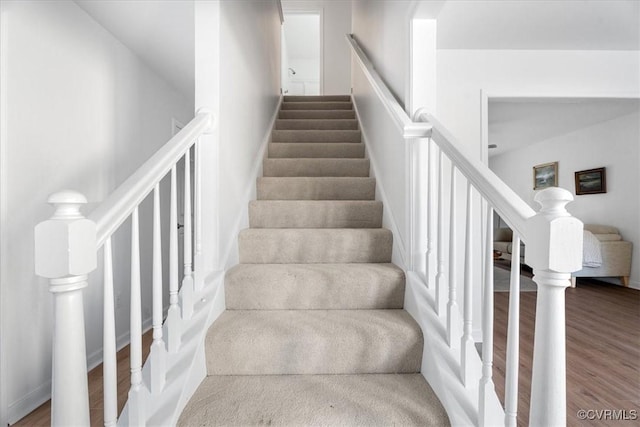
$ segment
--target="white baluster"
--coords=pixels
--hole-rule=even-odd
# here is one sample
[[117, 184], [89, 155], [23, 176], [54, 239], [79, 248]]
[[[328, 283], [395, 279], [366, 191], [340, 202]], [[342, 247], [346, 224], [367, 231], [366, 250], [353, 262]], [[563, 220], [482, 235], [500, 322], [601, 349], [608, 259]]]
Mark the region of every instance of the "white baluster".
[[426, 260], [425, 265], [427, 286], [431, 286], [431, 279], [432, 275], [431, 272], [433, 264], [432, 262], [433, 254], [433, 240], [434, 242], [432, 220], [433, 222], [433, 185], [435, 180], [432, 151], [432, 147], [433, 143], [431, 137], [427, 141], [427, 192], [426, 196], [427, 200], [427, 216], [426, 220], [427, 246], [427, 251], [425, 256]]
[[509, 303], [506, 358], [505, 387], [505, 425], [509, 427], [513, 427], [517, 426], [518, 384], [519, 372], [519, 321], [520, 299], [520, 237], [513, 232]]
[[158, 182], [154, 189], [153, 233], [152, 296], [152, 315], [153, 337], [150, 353], [151, 374], [150, 379], [150, 386], [152, 394], [157, 394], [161, 392], [164, 387], [166, 376], [166, 350], [163, 338], [163, 330], [162, 325], [163, 321], [162, 268], [161, 231], [160, 204], [160, 188]]
[[443, 152], [439, 149], [438, 166], [438, 194], [437, 198], [438, 202], [437, 225], [437, 268], [435, 300], [435, 310], [438, 315], [444, 314], [446, 305], [446, 291], [445, 289], [446, 283], [444, 255], [444, 241], [445, 237], [444, 222], [444, 183]]
[[456, 217], [457, 213], [456, 200], [457, 196], [456, 191], [456, 168], [452, 164], [451, 173], [450, 215], [449, 240], [449, 299], [447, 307], [447, 337], [448, 343], [451, 348], [457, 348], [459, 344], [460, 330], [460, 325], [461, 321], [459, 308], [457, 302], [457, 274], [455, 261], [458, 257], [456, 239], [457, 239], [456, 226]]
[[530, 425], [539, 426], [554, 426], [566, 424], [566, 359], [565, 290], [570, 284], [571, 272], [582, 269], [582, 252], [583, 224], [567, 212], [564, 206], [574, 198], [568, 191], [557, 187], [544, 189], [535, 195], [535, 200], [543, 206], [539, 213], [527, 221], [531, 234], [527, 238], [526, 263], [533, 267], [534, 281], [538, 284], [532, 375], [530, 413]]
[[171, 170], [170, 211], [170, 223], [169, 227], [170, 231], [169, 266], [169, 308], [166, 322], [167, 328], [168, 352], [173, 353], [178, 351], [181, 341], [181, 317], [180, 313], [178, 292], [179, 284], [179, 264], [178, 241], [177, 199], [177, 179], [176, 166], [174, 165]]
[[139, 218], [138, 207], [136, 207], [132, 213], [131, 242], [131, 294], [130, 317], [130, 366], [131, 376], [130, 381], [131, 385], [128, 395], [128, 405], [129, 425], [134, 426], [145, 426], [144, 403], [142, 377], [142, 325], [141, 302], [140, 261], [139, 236]]
[[194, 153], [195, 162], [194, 171], [195, 177], [194, 182], [195, 190], [194, 188], [195, 224], [195, 242], [194, 271], [194, 286], [197, 291], [201, 290], [204, 286], [204, 281], [202, 265], [202, 218], [201, 195], [202, 191], [201, 174], [201, 156], [200, 139], [195, 142]]
[[184, 265], [184, 273], [181, 290], [182, 304], [182, 319], [190, 319], [193, 313], [194, 305], [194, 286], [192, 272], [192, 236], [191, 213], [191, 194], [190, 161], [190, 151], [187, 149], [184, 159], [185, 164], [184, 173], [184, 228], [183, 243]]
[[49, 279], [49, 289], [53, 296], [52, 389], [51, 422], [52, 426], [83, 425], [90, 425], [87, 377], [86, 350], [82, 288], [87, 287], [87, 274], [96, 269], [96, 224], [84, 218], [80, 211], [80, 206], [88, 202], [82, 194], [72, 191], [63, 191], [50, 196], [48, 200], [56, 209], [52, 218], [37, 225], [34, 230], [35, 244], [35, 274]]
[[468, 182], [467, 189], [466, 231], [465, 242], [465, 261], [464, 284], [464, 302], [463, 325], [463, 335], [461, 341], [461, 377], [464, 385], [467, 386], [475, 385], [473, 381], [474, 374], [478, 372], [479, 364], [474, 341], [472, 335], [472, 323], [473, 283], [475, 279], [473, 272], [473, 248], [474, 244], [473, 233], [473, 189], [470, 182]]
[[105, 241], [103, 249], [104, 266], [104, 290], [103, 295], [104, 299], [103, 308], [103, 376], [104, 398], [104, 426], [115, 426], [117, 422], [118, 411], [117, 402], [117, 357], [115, 319], [113, 272], [111, 236]]
[[487, 203], [485, 246], [485, 275], [483, 296], [482, 323], [482, 334], [483, 338], [482, 349], [482, 376], [480, 380], [479, 401], [479, 426], [485, 426], [494, 425], [496, 420], [492, 420], [493, 409], [500, 407], [495, 390], [495, 386], [492, 378], [493, 368], [493, 327], [494, 305], [494, 279], [493, 270], [494, 266], [493, 253], [493, 209]]

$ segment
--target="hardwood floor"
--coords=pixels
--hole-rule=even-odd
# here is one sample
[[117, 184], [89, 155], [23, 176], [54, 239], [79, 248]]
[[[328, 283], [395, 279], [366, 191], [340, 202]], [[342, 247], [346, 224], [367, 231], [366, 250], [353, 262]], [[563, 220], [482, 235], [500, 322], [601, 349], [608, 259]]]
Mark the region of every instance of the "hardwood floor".
[[[590, 420], [580, 420], [577, 415], [578, 410], [626, 410], [628, 417], [634, 409], [640, 418], [640, 291], [593, 280], [579, 279], [577, 288], [568, 288], [566, 292], [567, 348], [567, 426], [611, 426], [638, 425], [638, 421]], [[521, 297], [519, 406], [518, 411], [518, 426], [528, 425], [535, 308], [537, 294], [533, 292], [522, 292]], [[509, 292], [495, 293], [495, 333], [494, 380], [499, 398], [504, 402], [504, 379], [508, 302]]]
[[[626, 410], [628, 415], [633, 408], [640, 414], [640, 291], [586, 279], [580, 279], [577, 288], [569, 288], [566, 292], [567, 344], [567, 426], [614, 426], [637, 425], [637, 421], [580, 421], [576, 415], [578, 410]], [[519, 409], [518, 426], [528, 426], [528, 405], [530, 390], [536, 292], [521, 292], [521, 299]], [[503, 402], [508, 298], [509, 292], [497, 292], [495, 296], [495, 334], [494, 379], [499, 397]], [[102, 368], [99, 366], [89, 373], [89, 389], [92, 426], [101, 426], [103, 421], [102, 402]], [[129, 353], [128, 347], [118, 352], [118, 398], [120, 411], [126, 400], [129, 383]], [[14, 425], [23, 426], [50, 426], [50, 403], [48, 402]], [[150, 331], [144, 338], [145, 359], [151, 340]]]
[[[103, 426], [104, 422], [103, 403], [103, 378], [102, 365], [100, 365], [90, 371], [88, 375], [88, 381], [89, 401], [91, 425], [96, 427]], [[117, 353], [117, 373], [118, 381], [117, 385], [118, 403], [118, 413], [122, 410], [126, 401], [130, 383], [129, 358], [129, 346], [126, 346]], [[49, 400], [31, 413], [13, 425], [16, 426], [50, 426], [51, 422], [51, 405]], [[142, 352], [143, 361], [147, 358], [152, 340], [152, 331], [150, 330], [143, 335]]]

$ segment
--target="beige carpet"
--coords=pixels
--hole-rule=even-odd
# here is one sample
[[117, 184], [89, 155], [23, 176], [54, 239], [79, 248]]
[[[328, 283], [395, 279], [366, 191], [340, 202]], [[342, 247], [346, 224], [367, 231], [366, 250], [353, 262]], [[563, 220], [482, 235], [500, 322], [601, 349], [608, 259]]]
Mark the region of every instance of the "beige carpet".
[[213, 376], [207, 377], [195, 396], [189, 403], [180, 421], [181, 426], [254, 426], [259, 425], [292, 426], [445, 426], [449, 424], [448, 418], [435, 395], [421, 374], [401, 375], [388, 374], [384, 375], [301, 375], [279, 376]]
[[449, 425], [447, 414], [420, 372], [424, 342], [419, 326], [403, 308], [405, 274], [391, 262], [393, 234], [382, 226], [383, 205], [375, 200], [375, 180], [369, 177], [369, 166], [349, 95], [325, 97], [285, 97], [264, 162], [263, 176], [257, 180], [257, 199], [249, 204], [250, 228], [240, 232], [238, 243], [240, 264], [228, 271], [225, 280], [226, 310], [210, 328], [205, 342], [208, 375], [181, 415], [180, 426], [219, 426], [285, 425], [296, 426]]

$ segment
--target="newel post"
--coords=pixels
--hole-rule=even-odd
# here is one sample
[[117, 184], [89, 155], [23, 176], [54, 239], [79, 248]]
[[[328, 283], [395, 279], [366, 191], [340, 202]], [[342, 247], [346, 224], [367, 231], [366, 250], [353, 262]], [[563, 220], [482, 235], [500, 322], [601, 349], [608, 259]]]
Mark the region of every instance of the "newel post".
[[49, 279], [49, 289], [54, 298], [53, 317], [52, 404], [51, 426], [90, 425], [87, 378], [86, 349], [82, 289], [87, 286], [87, 274], [96, 268], [96, 225], [92, 221], [85, 219], [80, 211], [80, 206], [88, 202], [82, 194], [68, 190], [51, 195], [48, 200], [56, 209], [51, 219], [42, 222], [35, 227], [35, 274]]
[[566, 204], [573, 200], [572, 194], [566, 190], [554, 187], [539, 192], [534, 199], [542, 206], [539, 213], [528, 221], [529, 234], [527, 239], [526, 256], [526, 263], [533, 268], [534, 280], [538, 284], [532, 377], [529, 426], [566, 426], [566, 345], [565, 322], [565, 290], [570, 284], [570, 273], [582, 269], [583, 223], [570, 215], [565, 208]]

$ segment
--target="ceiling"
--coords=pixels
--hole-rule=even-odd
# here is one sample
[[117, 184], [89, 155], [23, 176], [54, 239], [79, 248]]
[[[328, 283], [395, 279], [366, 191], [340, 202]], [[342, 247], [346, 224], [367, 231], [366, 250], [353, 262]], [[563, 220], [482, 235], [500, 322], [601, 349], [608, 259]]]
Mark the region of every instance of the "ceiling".
[[137, 0], [120, 1], [106, 0], [74, 0], [78, 5], [133, 52], [152, 69], [165, 80], [188, 98], [193, 99], [195, 90], [194, 54], [195, 55], [194, 0], [167, 0], [159, 1]]
[[570, 50], [640, 50], [640, 1], [635, 0], [449, 0], [439, 8], [431, 8], [438, 21], [437, 49], [495, 49]]
[[636, 98], [623, 99], [603, 98], [503, 98], [489, 100], [488, 117], [489, 121], [488, 134], [488, 144], [497, 144], [497, 148], [489, 149], [489, 156], [492, 157], [530, 145], [560, 136], [629, 114], [640, 112], [640, 99]]

